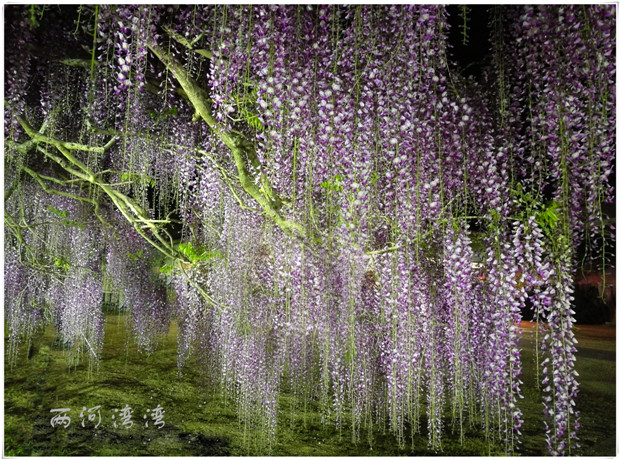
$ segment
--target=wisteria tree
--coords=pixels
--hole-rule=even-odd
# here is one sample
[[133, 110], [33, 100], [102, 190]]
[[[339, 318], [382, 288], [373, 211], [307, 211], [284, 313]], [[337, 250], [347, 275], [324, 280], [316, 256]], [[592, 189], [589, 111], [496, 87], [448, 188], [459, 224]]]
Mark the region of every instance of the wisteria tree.
[[579, 416], [573, 409], [578, 392], [571, 301], [573, 274], [584, 260], [608, 266], [613, 229], [603, 210], [614, 199], [615, 105], [615, 5], [507, 6], [490, 9], [490, 53], [479, 78], [469, 77], [451, 62], [445, 6], [260, 6], [56, 6], [5, 6], [4, 187], [5, 316], [10, 332], [9, 361], [38, 326], [52, 323], [75, 357], [97, 362], [103, 343], [103, 286], [119, 293], [142, 350], [152, 351], [173, 320], [179, 324], [178, 361], [182, 366], [193, 353], [218, 380], [219, 389], [234, 398], [240, 419], [269, 445], [277, 430], [278, 398], [283, 390], [319, 405], [326, 420], [349, 426], [357, 439], [387, 425], [403, 447], [417, 433], [427, 434], [429, 447], [438, 451], [448, 422], [463, 436], [467, 427], [476, 426], [509, 453], [517, 453], [522, 422], [519, 329], [522, 309], [532, 308], [542, 335], [540, 374], [549, 453], [575, 454]]

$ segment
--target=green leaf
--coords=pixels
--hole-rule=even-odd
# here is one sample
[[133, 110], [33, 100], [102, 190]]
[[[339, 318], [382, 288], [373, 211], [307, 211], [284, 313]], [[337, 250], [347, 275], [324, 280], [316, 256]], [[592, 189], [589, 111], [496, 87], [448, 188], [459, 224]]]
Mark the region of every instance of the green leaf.
[[496, 224], [500, 219], [500, 216], [498, 212], [494, 209], [492, 210], [491, 211], [491, 215], [493, 219], [493, 220]]
[[143, 250], [139, 250], [138, 252], [134, 253], [128, 253], [127, 256], [128, 257], [133, 260], [137, 260], [141, 258], [143, 254]]
[[322, 182], [320, 186], [325, 189], [340, 192], [342, 191], [342, 177], [340, 174], [336, 174], [331, 181], [329, 180]]
[[220, 258], [222, 257], [220, 250], [211, 251], [207, 251], [203, 246], [198, 247], [194, 247], [190, 241], [186, 243], [180, 243], [178, 246], [178, 250], [189, 259], [191, 263], [202, 262], [207, 262], [213, 259]]
[[121, 181], [125, 182], [128, 181], [133, 181], [147, 183], [154, 187], [155, 185], [155, 180], [152, 178], [147, 177], [146, 175], [127, 172], [126, 172], [121, 175]]
[[240, 114], [251, 127], [259, 131], [264, 131], [264, 127], [259, 118], [259, 116], [253, 113], [246, 108], [241, 106], [240, 110]]
[[560, 207], [559, 203], [555, 202], [551, 202], [541, 211], [536, 215], [536, 220], [537, 222], [544, 232], [551, 236], [551, 235], [557, 226], [557, 224], [560, 219], [559, 215]]
[[189, 257], [190, 257], [195, 254], [195, 251], [191, 242], [186, 242], [188, 243], [180, 243], [178, 246], [179, 251], [183, 254]]
[[202, 256], [204, 252], [204, 248], [195, 248], [190, 241], [186, 243], [180, 243], [178, 247], [179, 251], [189, 259], [193, 263], [202, 260]]
[[62, 211], [52, 206], [48, 205], [47, 204], [46, 209], [59, 217], [63, 218], [67, 218], [69, 215], [70, 214], [66, 211]]
[[60, 257], [56, 257], [54, 260], [54, 265], [64, 270], [65, 271], [70, 269], [72, 267], [71, 266], [65, 259]]
[[169, 264], [165, 264], [159, 269], [160, 273], [168, 274], [168, 275], [172, 273], [174, 269], [174, 265]]

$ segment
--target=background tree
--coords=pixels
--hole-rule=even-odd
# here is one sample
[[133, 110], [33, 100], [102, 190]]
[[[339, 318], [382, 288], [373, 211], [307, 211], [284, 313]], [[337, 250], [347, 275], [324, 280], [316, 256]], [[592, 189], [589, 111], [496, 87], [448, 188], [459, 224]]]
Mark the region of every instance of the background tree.
[[[439, 451], [445, 420], [451, 420], [463, 436], [467, 423], [482, 427], [489, 441], [502, 441], [508, 453], [517, 450], [521, 425], [519, 332], [516, 325], [528, 296], [537, 316], [547, 320], [541, 362], [549, 452], [573, 454], [578, 418], [572, 407], [577, 394], [571, 308], [572, 276], [582, 255], [605, 266], [613, 233], [602, 207], [614, 199], [612, 179], [615, 145], [615, 6], [496, 7], [490, 10], [491, 52], [477, 79], [449, 63], [447, 11], [443, 6], [105, 6], [5, 7], [5, 309], [10, 331], [9, 359], [38, 325], [52, 322], [77, 359], [85, 354], [95, 365], [103, 342], [102, 294], [106, 283], [118, 291], [132, 317], [137, 343], [149, 352], [174, 318], [179, 324], [179, 365], [195, 352], [219, 378], [219, 389], [235, 397], [240, 419], [271, 444], [276, 428], [278, 395], [285, 383], [301, 401], [316, 400], [327, 418], [351, 425], [356, 438], [386, 423], [403, 446], [414, 432], [428, 432], [429, 446]], [[466, 19], [460, 33], [468, 41]]]

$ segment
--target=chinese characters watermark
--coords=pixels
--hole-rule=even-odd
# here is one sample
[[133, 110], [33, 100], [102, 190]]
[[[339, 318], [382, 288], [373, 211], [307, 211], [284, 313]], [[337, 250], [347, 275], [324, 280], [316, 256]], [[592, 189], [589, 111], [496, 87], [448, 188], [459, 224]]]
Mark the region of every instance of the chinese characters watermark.
[[[120, 416], [121, 422], [122, 420], [122, 425], [127, 429], [131, 428], [133, 426], [133, 422], [131, 419], [131, 415], [134, 411], [128, 406], [130, 405], [126, 405], [121, 411]], [[116, 429], [117, 426], [116, 421], [114, 421], [113, 424]], [[114, 420], [116, 415], [112, 415], [112, 419]], [[115, 409], [115, 412], [118, 412], [118, 409]]]
[[51, 424], [53, 428], [57, 425], [63, 425], [66, 429], [70, 424], [70, 418], [66, 413], [71, 410], [68, 408], [62, 408], [58, 409], [53, 409], [49, 411], [53, 413], [59, 413], [51, 419]]
[[[150, 415], [154, 422], [154, 425], [159, 425], [157, 429], [161, 429], [165, 424], [165, 422], [163, 422], [163, 414], [166, 412], [160, 407], [159, 403], [158, 406], [154, 409]], [[147, 415], [145, 413], [144, 418], [147, 419]], [[148, 427], [148, 419], [146, 422], [146, 426]], [[147, 409], [147, 412], [150, 412], [150, 409]]]
[[[93, 427], [96, 428], [100, 425], [101, 421], [101, 414], [99, 410], [101, 406], [95, 406], [95, 407], [88, 409], [88, 420], [91, 422], [95, 421], [96, 416], [94, 412], [95, 411], [97, 411], [98, 419], [98, 423]], [[80, 426], [85, 427], [84, 413], [87, 409], [86, 407], [83, 407], [80, 417], [82, 418], [82, 422]]]
[[[88, 409], [84, 406], [80, 412], [81, 424], [82, 427], [92, 426], [95, 429], [99, 427], [102, 421], [101, 406], [95, 406]], [[111, 418], [114, 428], [118, 427], [117, 420], [121, 427], [128, 429], [135, 425], [132, 419], [133, 409], [127, 404], [123, 409], [114, 409], [114, 413]], [[163, 419], [165, 411], [158, 403], [156, 408], [146, 410], [147, 414], [144, 414], [145, 426], [148, 427], [150, 420], [159, 430], [165, 426]], [[69, 408], [50, 409], [51, 413], [55, 414], [50, 421], [52, 427], [62, 426], [66, 429], [71, 424], [71, 419], [68, 413], [72, 410]]]

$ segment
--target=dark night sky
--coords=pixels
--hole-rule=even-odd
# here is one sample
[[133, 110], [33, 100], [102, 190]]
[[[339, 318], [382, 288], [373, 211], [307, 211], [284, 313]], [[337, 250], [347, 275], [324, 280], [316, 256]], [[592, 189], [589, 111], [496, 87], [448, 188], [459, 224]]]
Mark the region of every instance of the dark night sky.
[[449, 15], [448, 20], [451, 26], [449, 34], [449, 41], [451, 48], [449, 51], [450, 59], [454, 62], [458, 64], [465, 76], [472, 75], [479, 78], [486, 59], [490, 53], [489, 32], [489, 10], [493, 5], [468, 5], [467, 26], [468, 44], [464, 45], [462, 41], [462, 27], [463, 21], [459, 5], [448, 5], [447, 10]]

